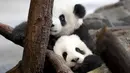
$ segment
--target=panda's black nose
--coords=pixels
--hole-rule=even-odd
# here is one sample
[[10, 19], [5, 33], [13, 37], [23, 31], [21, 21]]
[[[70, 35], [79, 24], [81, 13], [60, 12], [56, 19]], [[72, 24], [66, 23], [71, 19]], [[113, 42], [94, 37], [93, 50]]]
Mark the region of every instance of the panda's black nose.
[[54, 24], [52, 24], [51, 27], [54, 27]]
[[76, 58], [71, 60], [73, 62], [77, 62], [79, 59], [80, 58]]

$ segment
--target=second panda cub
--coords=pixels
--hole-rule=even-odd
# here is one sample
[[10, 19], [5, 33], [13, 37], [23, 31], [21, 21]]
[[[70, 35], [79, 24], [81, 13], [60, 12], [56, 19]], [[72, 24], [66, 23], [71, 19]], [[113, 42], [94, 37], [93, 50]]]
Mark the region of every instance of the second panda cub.
[[91, 51], [86, 45], [80, 38], [79, 36], [75, 35], [64, 35], [66, 36], [61, 36], [56, 42], [53, 49], [56, 54], [62, 57], [65, 61], [67, 66], [69, 66], [72, 70], [77, 72], [80, 73], [85, 73], [94, 69], [102, 65], [103, 62], [102, 61], [100, 58], [100, 57], [97, 56], [92, 53]]

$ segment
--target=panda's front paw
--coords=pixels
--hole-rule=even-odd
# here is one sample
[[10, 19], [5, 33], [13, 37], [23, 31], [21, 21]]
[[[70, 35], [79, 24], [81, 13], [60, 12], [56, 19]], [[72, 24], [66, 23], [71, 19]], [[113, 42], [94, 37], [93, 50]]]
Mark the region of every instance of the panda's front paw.
[[95, 69], [101, 66], [103, 63], [102, 59], [98, 56], [96, 55], [88, 55], [90, 56], [86, 56], [82, 64], [78, 65], [77, 63], [77, 67], [75, 66], [72, 70], [76, 73], [76, 72], [79, 73], [86, 73]]

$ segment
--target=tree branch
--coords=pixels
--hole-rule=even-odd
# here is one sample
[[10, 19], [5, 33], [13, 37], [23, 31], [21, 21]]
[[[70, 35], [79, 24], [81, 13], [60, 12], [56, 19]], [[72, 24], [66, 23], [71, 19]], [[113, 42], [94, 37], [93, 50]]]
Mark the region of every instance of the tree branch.
[[22, 65], [21, 67], [21, 62], [23, 61], [19, 61], [19, 63], [14, 67], [10, 70], [5, 73], [23, 73], [23, 71], [21, 69]]
[[64, 60], [59, 56], [54, 53], [53, 51], [49, 50], [47, 50], [47, 57], [48, 57], [50, 62], [51, 62], [55, 69], [56, 69], [57, 73], [73, 73], [71, 69], [66, 65]]

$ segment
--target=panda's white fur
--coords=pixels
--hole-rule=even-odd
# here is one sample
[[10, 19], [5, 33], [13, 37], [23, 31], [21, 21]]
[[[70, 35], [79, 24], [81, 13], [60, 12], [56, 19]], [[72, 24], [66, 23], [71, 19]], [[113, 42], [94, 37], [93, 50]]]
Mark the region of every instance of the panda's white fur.
[[[79, 18], [73, 13], [74, 9], [74, 6], [77, 4], [82, 4], [82, 1], [78, 0], [54, 0], [53, 9], [52, 20], [52, 24], [55, 26], [51, 28], [51, 34], [56, 36], [67, 35], [73, 33], [75, 29], [78, 29], [83, 22], [83, 18]], [[66, 22], [67, 22], [65, 26], [62, 26], [60, 21], [59, 18], [59, 16], [62, 14], [66, 15], [65, 16]]]
[[[82, 40], [76, 35], [64, 35], [66, 36], [61, 36], [56, 42], [53, 49], [55, 53], [62, 57], [63, 58], [62, 54], [64, 53], [62, 52], [66, 52], [67, 54], [66, 60], [65, 61], [68, 66], [71, 67], [75, 66], [77, 63], [82, 63], [85, 57], [92, 54], [92, 53], [89, 49], [85, 44], [86, 43], [82, 42]], [[75, 49], [76, 47], [81, 48], [79, 49], [85, 52], [85, 54], [82, 54], [76, 51]], [[78, 58], [80, 59], [76, 62], [72, 62], [71, 60], [76, 58]]]

